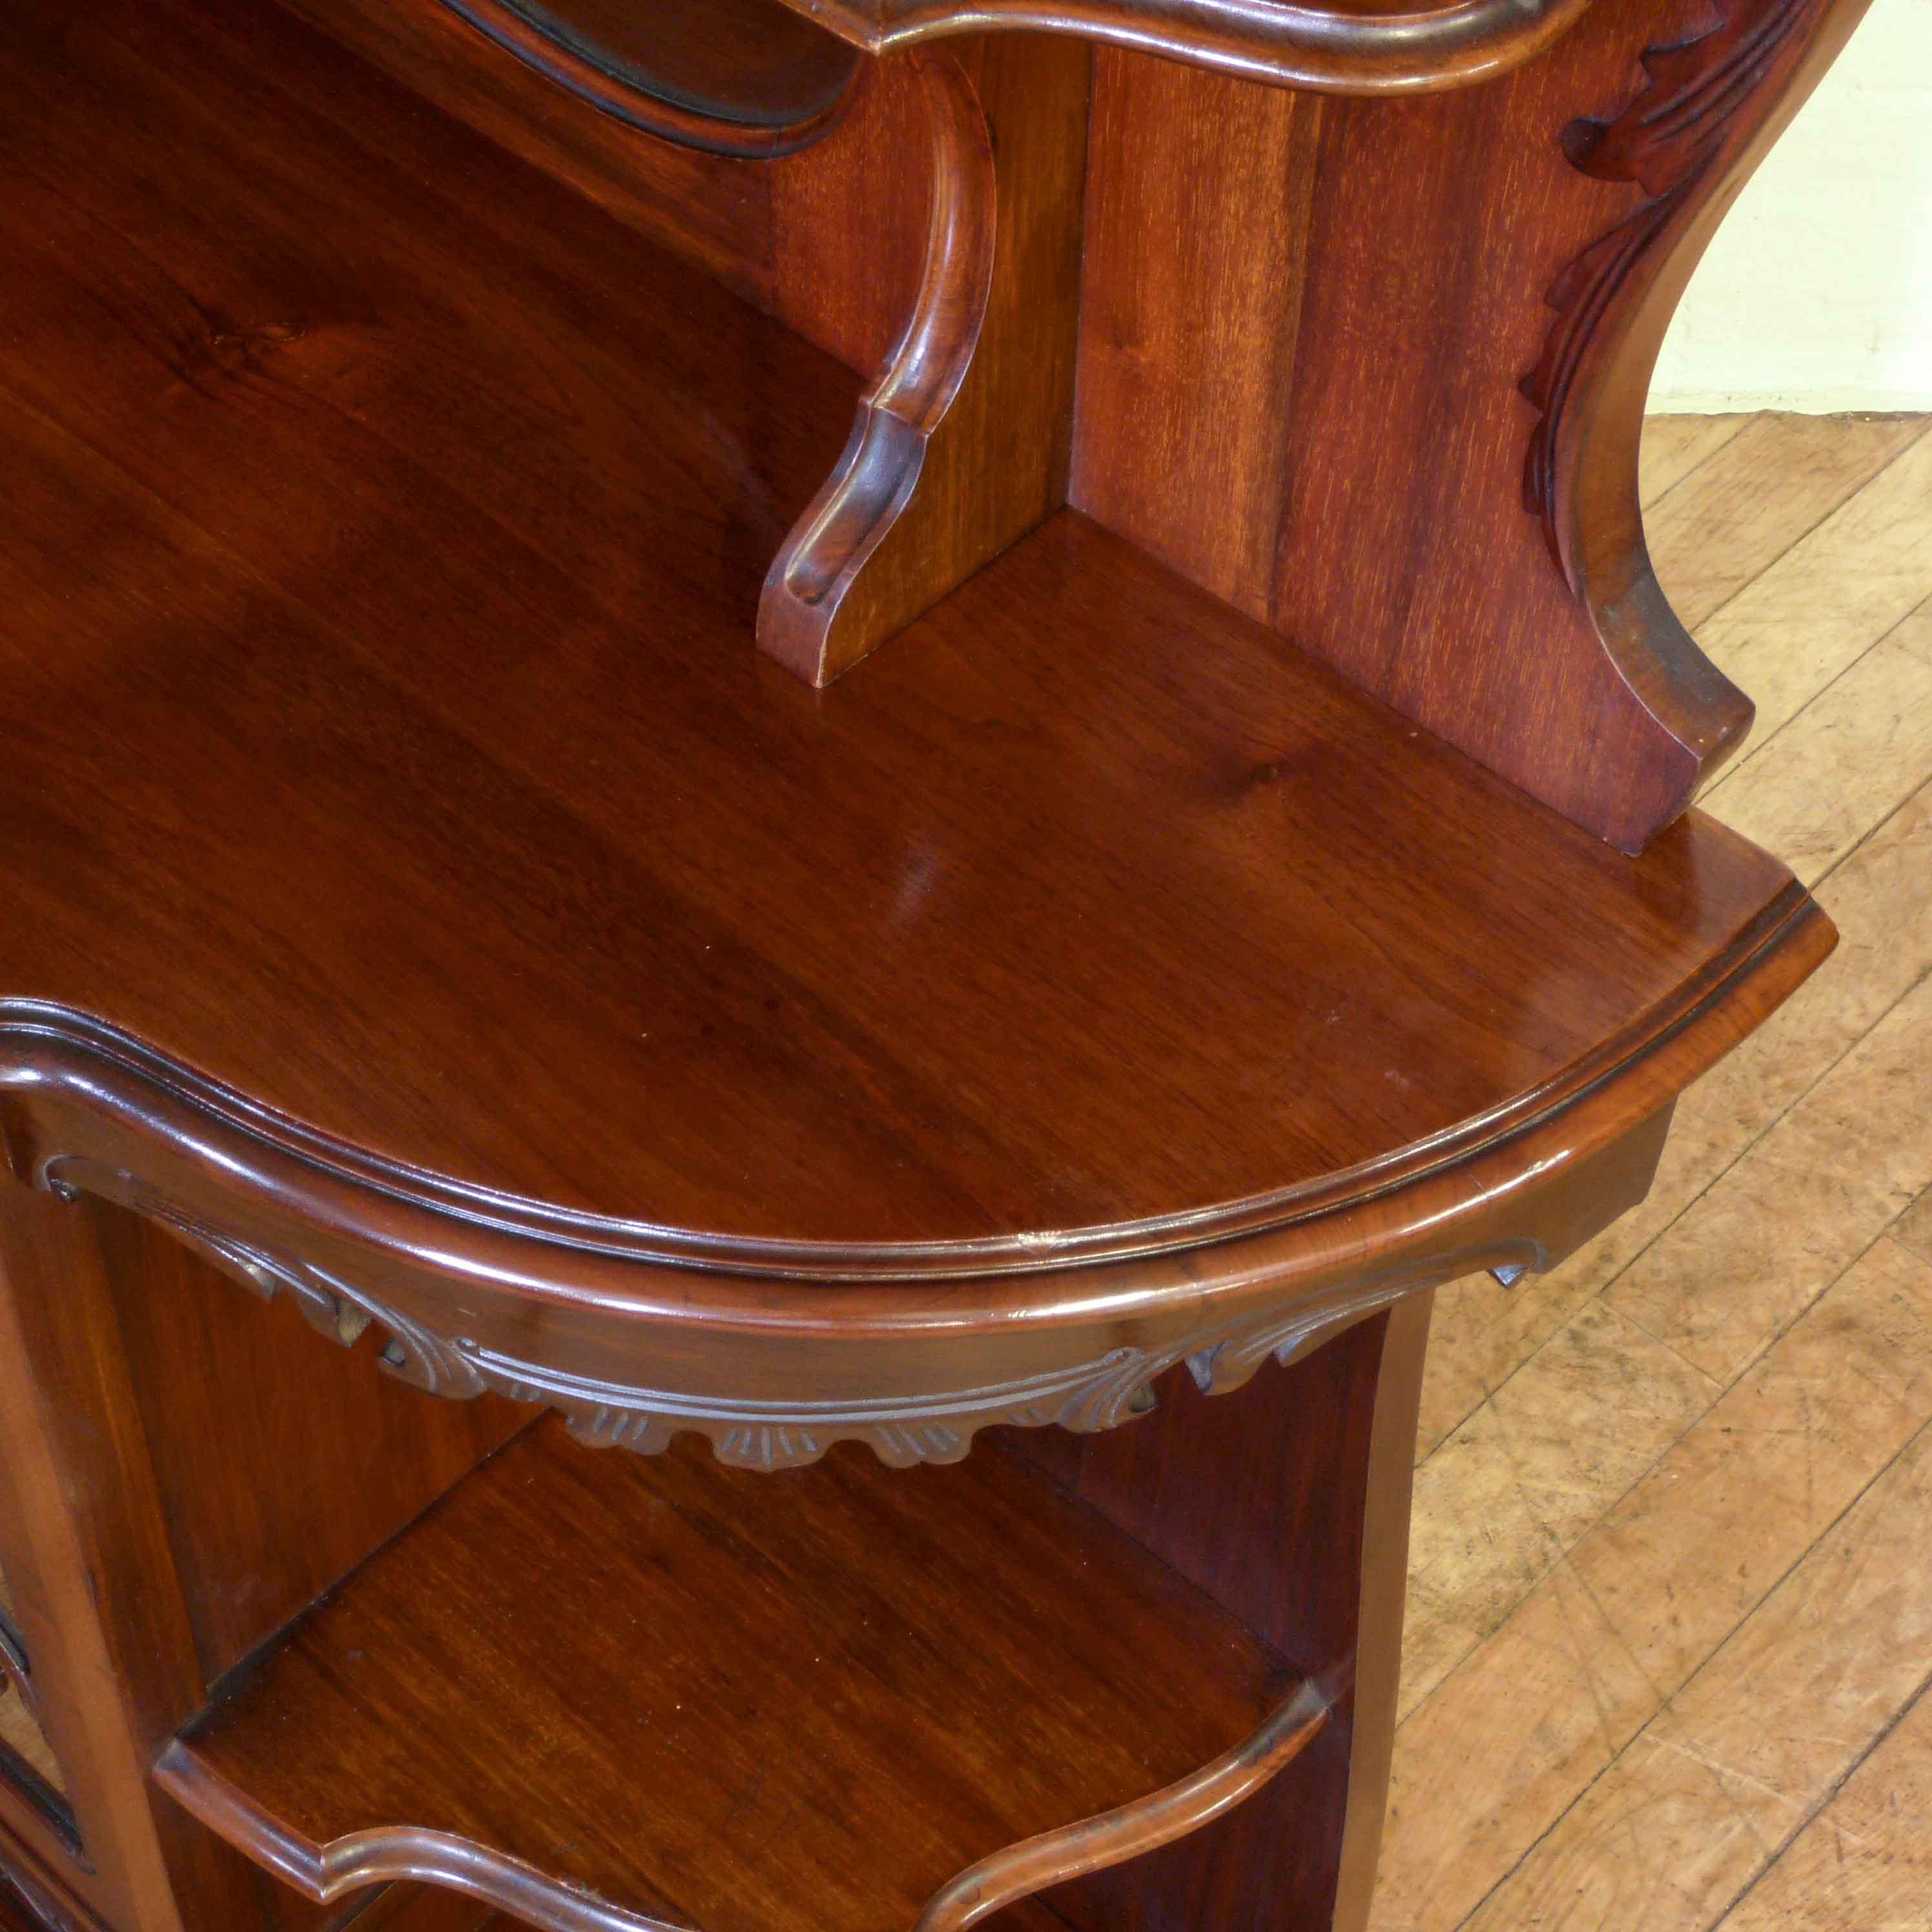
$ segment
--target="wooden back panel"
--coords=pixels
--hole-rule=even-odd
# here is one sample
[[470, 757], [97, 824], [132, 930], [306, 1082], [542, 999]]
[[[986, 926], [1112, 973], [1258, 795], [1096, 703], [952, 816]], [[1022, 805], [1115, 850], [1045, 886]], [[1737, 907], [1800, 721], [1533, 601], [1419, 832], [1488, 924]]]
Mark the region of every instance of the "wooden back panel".
[[531, 1418], [529, 1410], [494, 1398], [475, 1405], [440, 1402], [380, 1372], [375, 1336], [346, 1351], [321, 1342], [286, 1299], [262, 1306], [164, 1229], [116, 1207], [101, 1207], [95, 1225], [158, 1488], [159, 1501], [206, 1683], [216, 1679], [411, 1520]]
[[[762, 647], [815, 685], [830, 682], [1064, 504], [1070, 464], [1090, 58], [1084, 44], [1039, 38], [977, 39], [944, 56], [868, 62], [826, 134], [776, 157], [718, 154], [640, 129], [537, 70], [438, 0], [288, 0], [290, 8], [425, 99], [580, 192], [875, 382], [867, 400], [908, 419], [897, 432], [863, 408], [851, 447], [778, 558], [758, 634]], [[956, 400], [920, 404], [934, 360], [964, 368]], [[950, 256], [963, 226], [986, 238], [985, 272]], [[924, 341], [916, 316], [942, 311], [934, 339]], [[960, 123], [950, 134], [938, 122], [950, 102]]]
[[1671, 820], [1749, 727], [1750, 704], [1699, 656], [1654, 584], [1636, 511], [1636, 447], [1652, 362], [1679, 289], [1735, 190], [1850, 31], [1858, 0], [1724, 0], [1715, 26], [1706, 0], [1601, 0], [1552, 51], [1502, 79], [1460, 91], [1397, 99], [1331, 98], [1274, 89], [1109, 50], [1097, 62], [1072, 500], [1574, 820], [1632, 851]]

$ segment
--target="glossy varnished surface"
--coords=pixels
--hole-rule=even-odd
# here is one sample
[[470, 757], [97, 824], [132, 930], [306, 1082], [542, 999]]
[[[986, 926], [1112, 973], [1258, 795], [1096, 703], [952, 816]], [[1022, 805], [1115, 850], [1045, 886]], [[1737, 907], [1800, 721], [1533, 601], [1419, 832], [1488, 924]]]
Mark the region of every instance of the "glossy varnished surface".
[[[1268, 634], [1071, 514], [1022, 544], [844, 685], [816, 696], [754, 656], [748, 628], [766, 550], [835, 455], [853, 400], [845, 374], [522, 167], [397, 98], [269, 10], [250, 9], [246, 60], [232, 4], [104, 8], [57, 46], [50, 0], [0, 22], [0, 68], [16, 104], [0, 134], [0, 245], [35, 268], [0, 287], [0, 856], [11, 895], [0, 938], [0, 993], [95, 1015], [328, 1136], [473, 1185], [652, 1222], [818, 1243], [968, 1241], [1189, 1214], [1316, 1183], [1536, 1093], [1605, 1043], [1638, 1051], [1665, 1004], [1786, 890], [1782, 869], [1695, 816], [1630, 862], [1435, 745]], [[93, 139], [104, 94], [167, 130], [166, 170]], [[270, 82], [280, 32], [301, 52], [302, 86]]]

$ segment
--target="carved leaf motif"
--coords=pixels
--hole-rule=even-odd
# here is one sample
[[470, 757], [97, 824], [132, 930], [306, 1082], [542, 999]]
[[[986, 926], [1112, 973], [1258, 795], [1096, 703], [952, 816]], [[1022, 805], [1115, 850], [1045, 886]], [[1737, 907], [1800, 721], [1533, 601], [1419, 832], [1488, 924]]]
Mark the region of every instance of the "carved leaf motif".
[[1651, 47], [1640, 57], [1648, 83], [1614, 122], [1575, 121], [1564, 131], [1563, 146], [1574, 166], [1599, 179], [1636, 182], [1653, 200], [1669, 195], [1710, 162], [1731, 119], [1763, 79], [1784, 44], [1810, 11], [1811, 0], [1775, 0], [1754, 5], [1744, 0], [1705, 34], [1672, 45]]
[[1552, 284], [1546, 302], [1556, 313], [1538, 364], [1519, 386], [1540, 413], [1527, 455], [1524, 478], [1525, 507], [1541, 519], [1552, 556], [1576, 588], [1564, 547], [1558, 509], [1558, 453], [1564, 418], [1587, 353], [1619, 294], [1654, 249], [1671, 233], [1677, 213], [1693, 198], [1723, 152], [1732, 119], [1752, 98], [1790, 38], [1809, 21], [1817, 0], [1722, 0], [1727, 9], [1709, 31], [1681, 43], [1649, 48], [1640, 56], [1647, 82], [1614, 121], [1576, 120], [1563, 130], [1561, 145], [1573, 166], [1596, 179], [1638, 184], [1649, 199], [1571, 262]]

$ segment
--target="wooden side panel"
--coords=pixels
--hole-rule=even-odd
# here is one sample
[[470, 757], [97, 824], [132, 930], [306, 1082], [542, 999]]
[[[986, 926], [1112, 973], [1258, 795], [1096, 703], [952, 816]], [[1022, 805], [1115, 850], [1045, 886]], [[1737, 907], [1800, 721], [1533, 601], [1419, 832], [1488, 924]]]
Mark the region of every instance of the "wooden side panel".
[[[1702, 661], [1654, 585], [1635, 509], [1635, 439], [1656, 337], [1703, 236], [1762, 146], [1847, 32], [1859, 0], [1722, 0], [1719, 34], [1706, 0], [1603, 0], [1543, 58], [1482, 87], [1406, 99], [1300, 99], [1110, 50], [1098, 64], [1073, 500], [1599, 836], [1634, 850], [1671, 819], [1749, 726], [1749, 703]], [[1594, 166], [1578, 123], [1616, 121], [1651, 83], [1646, 50], [1684, 40], [1700, 48], [1641, 112], [1674, 171]]]
[[897, 62], [874, 65], [864, 78], [851, 110], [826, 138], [797, 154], [773, 160], [716, 155], [658, 138], [609, 117], [541, 76], [435, 0], [279, 0], [424, 99], [591, 199], [622, 220], [692, 261], [862, 374], [876, 370], [904, 323], [917, 287], [926, 218], [919, 92]]
[[905, 326], [920, 283], [933, 184], [928, 170], [928, 100], [904, 62], [872, 64], [862, 82], [862, 98], [837, 132], [794, 156], [754, 170], [731, 163], [742, 175], [755, 172], [764, 205], [765, 231], [761, 241], [764, 300], [782, 320], [868, 376], [884, 367]]
[[759, 165], [658, 141], [600, 113], [562, 88], [553, 87], [436, 0], [278, 0], [427, 100], [606, 207], [610, 212], [707, 268], [750, 300], [768, 301], [770, 216], [766, 180]]
[[996, 257], [988, 307], [972, 368], [934, 446], [908, 523], [920, 580], [881, 598], [880, 632], [908, 621], [1066, 502], [1072, 437], [1091, 56], [1084, 44], [1058, 38], [989, 37], [970, 44], [961, 56], [986, 115], [997, 167]]
[[[1329, 1729], [1270, 1784], [1222, 1820], [1182, 1843], [1047, 1894], [1048, 1903], [1080, 1932], [1145, 1932], [1186, 1924], [1254, 1932], [1264, 1927], [1328, 1928], [1340, 1870], [1357, 1705], [1352, 1689], [1372, 1432], [1387, 1334], [1394, 1320], [1412, 1329], [1426, 1298], [1396, 1315], [1372, 1317], [1288, 1370], [1268, 1366], [1240, 1396], [1218, 1402], [1202, 1396], [1182, 1371], [1160, 1384], [1160, 1408], [1132, 1426], [1078, 1442], [1072, 1477], [1077, 1492], [1214, 1595], [1312, 1675], [1345, 1691]], [[1382, 1502], [1406, 1549], [1406, 1473]], [[1419, 1360], [1421, 1337], [1409, 1337]]]
[[256, 1880], [245, 1864], [148, 1787], [145, 1768], [160, 1744], [202, 1700], [186, 1610], [161, 1522], [153, 1465], [128, 1386], [128, 1367], [91, 1210], [11, 1186], [0, 1186], [0, 1537], [8, 1549], [9, 1584], [31, 1644], [45, 1726], [67, 1772], [87, 1866], [68, 1862], [62, 1880], [117, 1932], [199, 1932], [202, 1925], [247, 1928], [260, 1922]]
[[318, 1337], [286, 1300], [262, 1306], [156, 1225], [114, 1207], [101, 1208], [98, 1222], [110, 1292], [126, 1342], [130, 1382], [149, 1445], [162, 1512], [194, 1635], [203, 1681], [210, 1684], [410, 1520], [530, 1418], [529, 1412], [496, 1398], [452, 1405], [406, 1388], [378, 1370], [375, 1335], [344, 1351]]
[[1089, 172], [1075, 502], [1256, 618], [1268, 621], [1274, 610], [1276, 535], [1288, 486], [1288, 436], [1323, 100], [1106, 49], [1096, 56]]
[[[1171, 1927], [1214, 1926], [1221, 1932], [1362, 1932], [1367, 1922], [1387, 1798], [1399, 1682], [1416, 1424], [1433, 1291], [1410, 1295], [1288, 1366], [1266, 1365], [1249, 1388], [1226, 1400], [1208, 1400], [1186, 1372], [1172, 1372], [1158, 1384], [1159, 1408], [1130, 1426], [1079, 1438], [1058, 1431], [1006, 1437], [1006, 1444], [1129, 1532], [1336, 1696], [1335, 1721], [1270, 1785], [1188, 1840], [1046, 1895], [1053, 1908], [1080, 1932], [1167, 1932]], [[1564, 1182], [1538, 1265], [1549, 1268], [1642, 1198], [1651, 1185], [1670, 1122], [1666, 1106], [1585, 1164]]]

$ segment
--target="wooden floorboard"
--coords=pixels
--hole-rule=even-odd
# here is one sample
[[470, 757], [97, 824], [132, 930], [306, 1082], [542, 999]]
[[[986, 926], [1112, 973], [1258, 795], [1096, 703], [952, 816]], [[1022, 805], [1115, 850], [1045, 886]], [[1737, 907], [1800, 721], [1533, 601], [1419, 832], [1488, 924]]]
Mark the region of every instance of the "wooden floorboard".
[[1646, 440], [1642, 493], [1659, 574], [1709, 651], [1760, 703], [1760, 723], [1743, 756], [1706, 794], [1709, 808], [1790, 860], [1841, 927], [1840, 952], [1760, 1035], [1688, 1095], [1652, 1200], [1559, 1270], [1506, 1292], [1486, 1278], [1444, 1292], [1418, 1448], [1418, 1511], [1394, 1802], [1372, 1932], [1923, 1932], [1931, 1925], [1932, 1565], [1924, 1557], [1932, 1504], [1932, 419], [1660, 418]]

